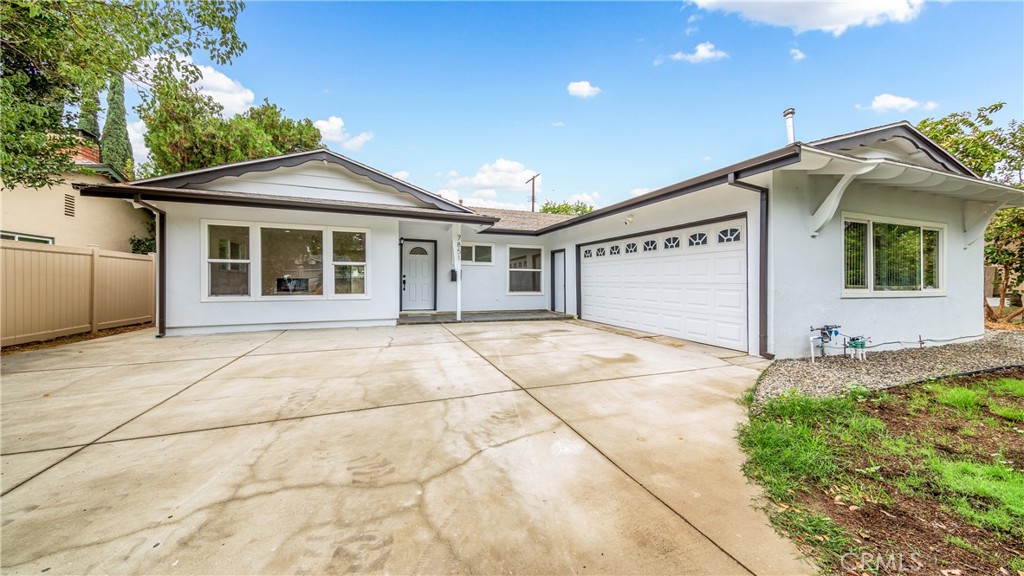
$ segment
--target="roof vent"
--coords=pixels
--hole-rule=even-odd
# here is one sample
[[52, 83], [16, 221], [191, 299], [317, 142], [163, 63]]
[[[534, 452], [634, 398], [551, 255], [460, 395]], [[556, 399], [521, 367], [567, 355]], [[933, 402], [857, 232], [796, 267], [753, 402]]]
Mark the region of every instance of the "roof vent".
[[786, 120], [787, 136], [787, 141], [790, 145], [795, 142], [794, 120], [795, 110], [794, 108], [788, 108], [783, 112], [783, 116]]

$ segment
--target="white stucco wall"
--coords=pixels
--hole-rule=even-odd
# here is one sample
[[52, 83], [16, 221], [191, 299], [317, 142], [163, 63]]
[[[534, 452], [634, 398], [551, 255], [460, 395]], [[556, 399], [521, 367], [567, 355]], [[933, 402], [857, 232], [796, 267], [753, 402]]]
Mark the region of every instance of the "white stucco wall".
[[[395, 323], [399, 310], [397, 275], [399, 264], [398, 223], [395, 219], [351, 215], [170, 203], [157, 203], [158, 207], [167, 212], [167, 326], [169, 334], [175, 334], [297, 327], [389, 325]], [[206, 289], [202, 281], [202, 272], [206, 264], [202, 248], [204, 228], [200, 222], [205, 219], [237, 222], [241, 225], [252, 223], [285, 224], [364, 228], [370, 229], [368, 268], [369, 299], [332, 299], [298, 300], [202, 301]], [[254, 282], [249, 287], [254, 292], [258, 292], [258, 283]]]
[[[464, 264], [462, 279], [462, 311], [535, 310], [550, 308], [550, 253], [545, 247], [545, 239], [529, 236], [479, 234], [472, 231], [469, 226], [463, 226], [463, 243], [494, 244], [492, 265]], [[450, 312], [456, 309], [456, 283], [450, 280], [450, 270], [454, 267], [451, 232], [447, 224], [416, 222], [402, 222], [400, 226], [401, 237], [409, 239], [436, 240], [438, 248], [438, 264], [437, 302], [438, 312]], [[542, 294], [508, 294], [508, 245], [521, 246], [534, 246], [543, 248]]]
[[[984, 328], [981, 307], [983, 276], [983, 240], [965, 249], [960, 200], [906, 190], [885, 189], [853, 183], [845, 194], [834, 219], [813, 239], [810, 234], [810, 215], [830, 189], [829, 182], [813, 182], [801, 173], [780, 171], [775, 173], [771, 196], [771, 207], [769, 284], [771, 297], [769, 342], [770, 350], [778, 357], [804, 357], [809, 355], [809, 327], [838, 323], [845, 334], [870, 336], [874, 344], [889, 341], [917, 341], [920, 335], [927, 339], [947, 339], [982, 335]], [[944, 242], [940, 257], [946, 295], [939, 296], [843, 298], [843, 211], [941, 224], [945, 226]]]
[[[758, 321], [759, 307], [756, 289], [758, 276], [759, 195], [754, 192], [730, 186], [718, 186], [621, 213], [594, 220], [548, 234], [542, 238], [549, 251], [561, 248], [566, 249], [566, 299], [567, 313], [578, 313], [576, 286], [576, 245], [621, 236], [638, 234], [662, 228], [684, 226], [692, 223], [734, 214], [746, 214], [747, 276], [748, 280], [747, 303], [747, 351], [756, 354], [758, 350]], [[625, 221], [630, 214], [634, 219], [626, 226]], [[585, 308], [582, 315], [586, 318]]]

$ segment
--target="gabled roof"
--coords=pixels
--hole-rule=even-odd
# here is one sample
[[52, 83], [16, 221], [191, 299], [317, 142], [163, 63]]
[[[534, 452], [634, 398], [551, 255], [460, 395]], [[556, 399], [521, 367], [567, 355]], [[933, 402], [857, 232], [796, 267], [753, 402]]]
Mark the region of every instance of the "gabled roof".
[[132, 185], [157, 186], [164, 188], [186, 188], [225, 177], [238, 176], [248, 173], [270, 171], [284, 167], [292, 167], [314, 161], [335, 164], [377, 183], [411, 195], [422, 202], [432, 205], [441, 210], [449, 212], [472, 213], [472, 211], [446, 199], [330, 150], [318, 149], [253, 160], [239, 162], [162, 176], [136, 181]]
[[929, 168], [937, 168], [955, 174], [977, 178], [976, 174], [951, 154], [942, 148], [906, 120], [813, 141], [807, 145], [817, 148], [834, 152], [840, 152], [862, 157], [866, 154], [878, 154], [893, 153], [905, 156], [909, 163]]
[[521, 233], [526, 232], [531, 233], [551, 225], [571, 219], [574, 215], [556, 214], [478, 207], [473, 207], [473, 211], [478, 214], [495, 217], [499, 219], [493, 227], [484, 231], [486, 233]]
[[149, 201], [220, 205], [321, 212], [326, 212], [396, 217], [413, 220], [423, 220], [477, 224], [488, 226], [497, 221], [495, 217], [467, 212], [442, 211], [430, 208], [403, 206], [329, 199], [259, 194], [214, 190], [199, 190], [183, 188], [169, 188], [150, 185], [128, 184], [111, 184], [107, 185], [73, 184], [82, 196], [89, 196]]

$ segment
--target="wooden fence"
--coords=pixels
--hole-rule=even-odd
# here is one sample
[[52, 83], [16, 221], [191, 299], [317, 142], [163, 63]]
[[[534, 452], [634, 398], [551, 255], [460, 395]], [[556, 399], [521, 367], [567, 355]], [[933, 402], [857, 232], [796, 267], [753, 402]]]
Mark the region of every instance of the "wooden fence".
[[0, 244], [0, 344], [10, 345], [49, 339], [61, 336], [153, 321], [154, 316], [155, 290], [154, 257], [92, 248], [80, 248], [4, 240]]

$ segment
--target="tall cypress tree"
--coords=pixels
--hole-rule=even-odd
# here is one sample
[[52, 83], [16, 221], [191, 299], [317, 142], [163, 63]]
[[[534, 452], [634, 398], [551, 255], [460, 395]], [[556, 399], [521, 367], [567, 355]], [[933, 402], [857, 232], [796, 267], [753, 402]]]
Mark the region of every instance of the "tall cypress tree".
[[78, 129], [87, 131], [96, 137], [100, 137], [100, 131], [98, 115], [99, 109], [99, 98], [97, 90], [91, 87], [83, 89], [83, 93], [77, 125]]
[[116, 74], [111, 77], [108, 88], [107, 99], [107, 112], [100, 144], [102, 162], [109, 164], [124, 173], [128, 178], [132, 178], [132, 151], [127, 129], [126, 112], [124, 101], [124, 80], [120, 74]]

